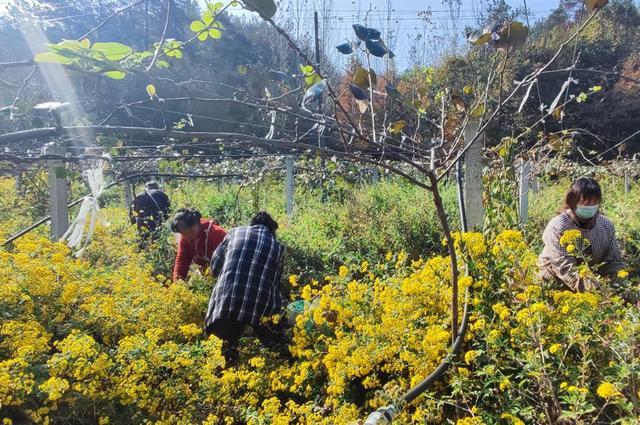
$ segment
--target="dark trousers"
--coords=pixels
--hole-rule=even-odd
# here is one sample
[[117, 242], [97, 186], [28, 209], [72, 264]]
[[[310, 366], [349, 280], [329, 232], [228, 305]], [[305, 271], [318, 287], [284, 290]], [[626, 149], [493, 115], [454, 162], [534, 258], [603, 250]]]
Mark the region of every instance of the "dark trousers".
[[212, 334], [223, 340], [222, 354], [225, 358], [227, 367], [237, 364], [239, 357], [238, 348], [239, 340], [247, 326], [251, 327], [262, 344], [271, 350], [280, 354], [287, 359], [292, 358], [288, 349], [289, 340], [282, 326], [274, 327], [250, 324], [231, 319], [218, 319], [213, 322], [207, 327], [206, 332], [209, 336]]

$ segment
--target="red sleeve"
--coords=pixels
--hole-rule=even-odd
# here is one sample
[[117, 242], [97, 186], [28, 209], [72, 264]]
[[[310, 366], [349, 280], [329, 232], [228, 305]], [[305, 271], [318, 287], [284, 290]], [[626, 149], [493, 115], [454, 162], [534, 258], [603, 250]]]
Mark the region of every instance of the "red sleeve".
[[180, 279], [186, 280], [188, 274], [189, 268], [193, 260], [194, 256], [191, 247], [187, 242], [187, 241], [180, 237], [175, 263], [173, 271], [173, 281], [176, 281]]
[[222, 227], [213, 224], [209, 232], [207, 252], [212, 256], [218, 246], [224, 239], [227, 233]]

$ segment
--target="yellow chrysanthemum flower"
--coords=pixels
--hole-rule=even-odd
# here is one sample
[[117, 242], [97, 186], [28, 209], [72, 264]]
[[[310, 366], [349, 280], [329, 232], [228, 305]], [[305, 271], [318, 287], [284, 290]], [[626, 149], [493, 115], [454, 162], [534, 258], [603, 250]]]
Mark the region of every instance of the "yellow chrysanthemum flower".
[[598, 387], [596, 392], [598, 396], [602, 398], [607, 399], [615, 398], [621, 395], [620, 391], [612, 383], [606, 382], [602, 382]]
[[619, 272], [618, 270], [617, 277], [623, 279], [624, 279], [628, 278], [629, 274], [626, 270], [620, 270]]

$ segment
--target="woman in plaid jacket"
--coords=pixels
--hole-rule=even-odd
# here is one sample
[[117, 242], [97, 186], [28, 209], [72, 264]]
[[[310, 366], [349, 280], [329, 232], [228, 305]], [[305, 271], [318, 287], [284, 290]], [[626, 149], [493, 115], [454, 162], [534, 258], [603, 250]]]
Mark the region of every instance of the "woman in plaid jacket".
[[282, 312], [283, 302], [280, 283], [284, 259], [284, 248], [276, 238], [276, 230], [278, 225], [266, 211], [260, 211], [251, 221], [251, 225], [232, 229], [217, 248], [211, 260], [211, 272], [218, 279], [211, 296], [205, 320], [206, 333], [215, 335], [224, 341], [223, 352], [228, 364], [236, 363], [238, 355], [237, 348], [240, 338], [246, 327], [251, 327], [256, 335], [265, 346], [289, 358], [288, 341], [281, 322], [279, 326], [271, 326], [264, 323], [266, 319]]

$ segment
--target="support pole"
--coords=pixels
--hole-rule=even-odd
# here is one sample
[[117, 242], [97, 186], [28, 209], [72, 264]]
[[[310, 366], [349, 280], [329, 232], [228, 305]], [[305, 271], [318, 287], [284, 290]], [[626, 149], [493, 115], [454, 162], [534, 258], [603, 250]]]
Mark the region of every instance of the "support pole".
[[465, 233], [469, 231], [469, 221], [466, 214], [466, 209], [467, 207], [465, 198], [464, 181], [464, 174], [463, 165], [464, 157], [461, 157], [456, 166], [456, 185], [458, 197], [458, 201], [460, 218], [460, 223], [461, 231]]
[[630, 171], [626, 170], [624, 172], [624, 191], [625, 193], [629, 193], [631, 189], [631, 184], [629, 172]]
[[124, 203], [125, 203], [124, 207], [128, 210], [130, 206], [134, 199], [134, 194], [131, 183], [128, 179], [125, 179], [123, 183], [124, 187]]
[[16, 174], [15, 181], [15, 190], [16, 194], [20, 197], [24, 195], [23, 174], [22, 172], [18, 172], [20, 173]]
[[539, 186], [539, 179], [537, 176], [533, 175], [532, 175], [530, 179], [530, 185], [532, 193], [537, 194], [539, 191], [540, 190]]
[[[314, 21], [315, 43], [315, 53], [316, 67], [319, 68], [320, 66], [320, 52], [319, 31], [318, 12], [314, 10]], [[321, 115], [323, 112], [323, 99], [321, 94], [318, 98], [318, 111]]]
[[286, 175], [285, 182], [286, 204], [286, 213], [289, 218], [293, 217], [294, 205], [294, 190], [295, 186], [294, 171], [294, 158], [291, 156], [286, 156]]
[[[63, 162], [59, 160], [50, 160], [48, 163], [49, 203], [50, 214], [51, 218], [51, 236], [52, 240], [56, 241], [62, 238], [69, 226], [69, 220], [68, 199], [69, 195], [68, 190], [67, 173], [66, 168]], [[47, 154], [58, 155], [65, 154], [61, 148], [53, 146], [47, 150]]]
[[[464, 157], [464, 178], [463, 182], [464, 204], [464, 208], [466, 219], [466, 223], [469, 230], [475, 229], [482, 229], [484, 216], [483, 195], [483, 184], [482, 175], [483, 171], [482, 158], [482, 137], [468, 149]], [[465, 129], [465, 145], [472, 141], [479, 130], [479, 123], [475, 121], [468, 123]]]
[[519, 190], [519, 218], [520, 224], [524, 224], [528, 222], [529, 192], [529, 183], [531, 168], [531, 160], [525, 160], [521, 165], [520, 169]]
[[[314, 10], [314, 28], [315, 50], [315, 54], [316, 68], [319, 69], [321, 64], [319, 30], [319, 23], [318, 12]], [[325, 188], [325, 182], [327, 178], [325, 160], [324, 156], [321, 160], [322, 173], [320, 182], [321, 190], [321, 199], [323, 203], [327, 202], [327, 194]], [[321, 94], [318, 98], [318, 113], [321, 117], [323, 114], [323, 97]], [[323, 134], [322, 136], [318, 130], [318, 148], [324, 148]]]

